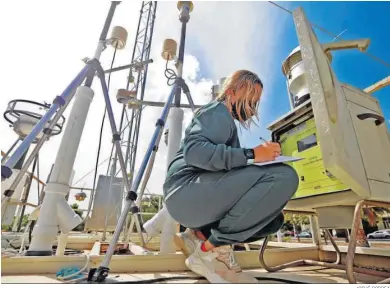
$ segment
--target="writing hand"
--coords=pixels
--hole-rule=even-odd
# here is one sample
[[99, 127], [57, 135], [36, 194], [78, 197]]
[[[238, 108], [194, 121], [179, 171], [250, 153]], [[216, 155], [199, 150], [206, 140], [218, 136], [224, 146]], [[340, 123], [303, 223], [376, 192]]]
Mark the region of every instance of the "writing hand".
[[279, 143], [271, 142], [267, 142], [265, 143], [260, 145], [254, 148], [255, 159], [254, 160], [255, 163], [271, 161], [275, 160], [276, 157], [280, 156], [281, 150]]

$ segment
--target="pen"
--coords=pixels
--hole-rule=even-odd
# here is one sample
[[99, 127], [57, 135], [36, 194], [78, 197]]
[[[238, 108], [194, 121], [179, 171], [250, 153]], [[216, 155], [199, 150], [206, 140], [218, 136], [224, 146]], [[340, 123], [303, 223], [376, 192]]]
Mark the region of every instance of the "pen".
[[269, 142], [268, 141], [261, 137], [259, 139], [263, 141], [265, 143]]
[[[265, 143], [269, 142], [268, 141], [264, 139], [264, 138], [260, 136], [259, 139], [261, 140]], [[282, 155], [282, 152], [280, 152], [280, 155]]]

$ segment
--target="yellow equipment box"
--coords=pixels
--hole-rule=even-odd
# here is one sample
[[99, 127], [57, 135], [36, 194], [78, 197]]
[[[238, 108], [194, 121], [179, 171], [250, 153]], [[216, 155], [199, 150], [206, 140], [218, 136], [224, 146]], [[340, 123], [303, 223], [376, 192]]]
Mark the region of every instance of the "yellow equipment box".
[[282, 129], [273, 133], [274, 141], [280, 142], [282, 153], [286, 156], [300, 157], [305, 158], [300, 161], [287, 163], [294, 167], [299, 176], [299, 187], [292, 199], [318, 195], [321, 194], [337, 192], [349, 189], [324, 168], [320, 146], [320, 143], [317, 137], [315, 123], [313, 115], [309, 113], [309, 117], [306, 116], [304, 121], [296, 125], [294, 124], [300, 121], [295, 121]]

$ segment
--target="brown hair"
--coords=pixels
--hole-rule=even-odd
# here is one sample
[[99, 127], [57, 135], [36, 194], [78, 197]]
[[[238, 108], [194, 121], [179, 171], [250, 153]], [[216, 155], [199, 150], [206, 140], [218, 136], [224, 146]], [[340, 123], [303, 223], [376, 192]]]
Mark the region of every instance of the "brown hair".
[[[255, 97], [260, 94], [260, 90], [257, 88], [256, 84], [260, 85], [263, 89], [263, 85], [259, 77], [254, 73], [250, 71], [246, 70], [238, 70], [226, 78], [221, 89], [216, 98], [217, 101], [225, 102], [226, 106], [232, 114], [232, 104], [230, 100], [230, 96], [226, 92], [230, 89], [234, 91], [239, 89], [244, 88], [245, 90], [244, 94], [235, 101], [236, 109], [238, 113], [239, 122], [246, 128], [248, 127], [253, 120], [250, 119], [251, 117], [256, 115], [257, 119], [257, 108], [258, 100], [260, 100]], [[245, 114], [249, 120], [248, 121], [244, 121], [241, 116], [240, 113], [242, 107], [244, 107]]]

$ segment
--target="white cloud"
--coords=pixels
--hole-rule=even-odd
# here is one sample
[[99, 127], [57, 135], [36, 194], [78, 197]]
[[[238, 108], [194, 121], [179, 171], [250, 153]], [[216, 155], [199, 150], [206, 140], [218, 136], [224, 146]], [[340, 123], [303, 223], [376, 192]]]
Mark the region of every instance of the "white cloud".
[[[9, 101], [16, 98], [27, 99], [41, 102], [45, 100], [49, 102], [64, 89], [83, 66], [80, 58], [92, 56], [110, 4], [106, 1], [90, 1], [64, 2], [45, 1], [23, 2], [23, 9], [20, 9], [20, 2], [9, 1], [0, 13], [0, 25], [10, 29], [4, 29], [3, 38], [8, 40], [1, 54], [1, 59], [3, 75], [2, 94], [0, 98], [0, 106], [4, 110]], [[206, 103], [210, 98], [209, 93], [213, 82], [237, 69], [249, 69], [257, 72], [267, 85], [271, 86], [272, 57], [276, 54], [275, 48], [282, 25], [283, 15], [267, 3], [247, 2], [196, 2], [187, 29], [186, 49], [193, 52], [185, 56], [184, 77], [188, 84], [196, 104]], [[149, 67], [145, 100], [165, 101], [171, 88], [166, 85], [164, 74], [165, 63], [160, 57], [163, 40], [171, 37], [179, 43], [180, 25], [175, 1], [158, 3], [151, 57], [154, 61]], [[103, 97], [96, 78], [93, 87], [95, 95], [87, 120], [75, 164], [76, 173], [74, 180], [78, 179], [94, 168], [101, 120], [104, 107]], [[129, 34], [126, 50], [117, 51], [116, 66], [130, 63], [134, 39], [137, 28], [140, 2], [124, 1], [117, 7], [112, 26], [119, 25], [125, 27]], [[144, 155], [155, 127], [155, 123], [161, 112], [161, 108], [148, 107], [143, 112], [137, 156], [138, 167]], [[149, 192], [160, 193], [164, 177], [166, 164], [166, 145], [161, 142], [154, 169], [148, 185]], [[62, 136], [56, 136], [43, 146], [40, 155], [40, 177], [45, 181], [53, 162]], [[116, 101], [115, 97], [117, 89], [124, 88], [128, 71], [112, 74], [110, 94], [117, 123], [119, 122], [121, 107]], [[4, 152], [17, 137], [3, 120], [1, 126], [1, 147]], [[110, 156], [111, 146], [111, 132], [106, 118], [100, 162]], [[105, 69], [109, 66], [113, 52], [112, 48], [108, 48], [103, 55], [101, 61]], [[92, 187], [93, 172], [76, 186]], [[189, 121], [192, 114], [186, 110], [184, 128]], [[108, 162], [97, 170], [105, 175]], [[30, 202], [36, 202], [36, 195], [29, 197]], [[203, 71], [208, 71], [206, 79]], [[183, 103], [188, 103], [183, 95]], [[69, 114], [69, 108], [64, 117]]]

